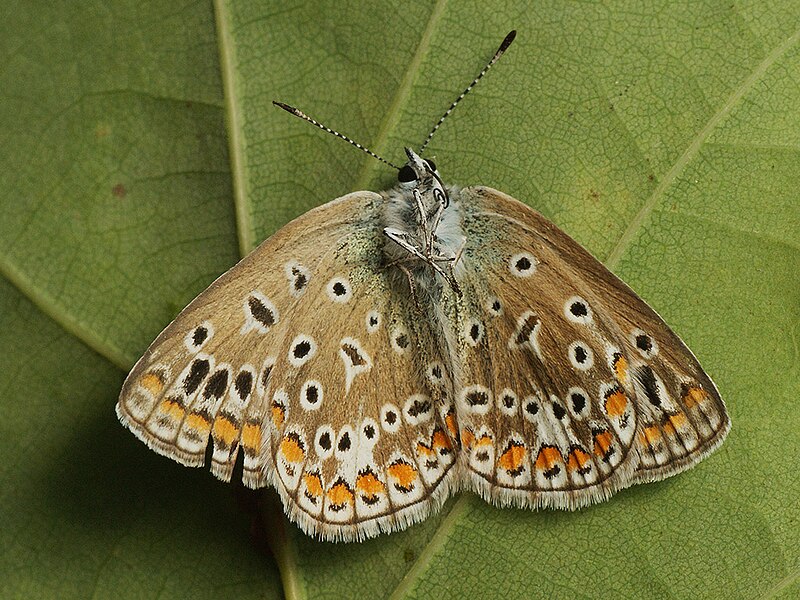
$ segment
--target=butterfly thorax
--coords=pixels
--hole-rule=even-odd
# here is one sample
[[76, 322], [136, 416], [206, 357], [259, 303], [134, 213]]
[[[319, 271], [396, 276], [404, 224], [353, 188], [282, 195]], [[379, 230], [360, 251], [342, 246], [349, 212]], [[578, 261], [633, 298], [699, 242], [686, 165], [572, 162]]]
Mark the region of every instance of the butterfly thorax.
[[458, 189], [444, 185], [432, 162], [423, 159], [407, 147], [409, 160], [399, 173], [399, 184], [383, 194], [386, 200], [383, 217], [384, 233], [387, 239], [384, 249], [387, 268], [395, 269], [406, 278], [413, 293], [421, 292], [437, 295], [443, 283], [449, 284], [454, 290], [458, 290], [455, 273], [459, 264], [465, 241], [461, 223], [461, 216], [458, 204], [450, 201], [451, 197], [457, 197]]

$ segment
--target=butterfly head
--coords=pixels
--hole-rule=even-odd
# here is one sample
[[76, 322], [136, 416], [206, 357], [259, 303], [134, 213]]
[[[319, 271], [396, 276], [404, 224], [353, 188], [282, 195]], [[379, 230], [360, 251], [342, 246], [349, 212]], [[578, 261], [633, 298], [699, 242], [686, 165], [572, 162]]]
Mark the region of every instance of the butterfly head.
[[418, 187], [422, 184], [429, 183], [434, 177], [438, 178], [438, 172], [433, 161], [422, 158], [411, 149], [406, 146], [405, 150], [408, 160], [406, 164], [398, 170], [398, 180], [401, 185], [409, 187]]
[[445, 208], [449, 202], [446, 190], [435, 164], [432, 160], [423, 158], [407, 146], [404, 150], [409, 160], [398, 171], [398, 185], [401, 190], [416, 190], [424, 197], [431, 197], [435, 199], [436, 204], [442, 204]]

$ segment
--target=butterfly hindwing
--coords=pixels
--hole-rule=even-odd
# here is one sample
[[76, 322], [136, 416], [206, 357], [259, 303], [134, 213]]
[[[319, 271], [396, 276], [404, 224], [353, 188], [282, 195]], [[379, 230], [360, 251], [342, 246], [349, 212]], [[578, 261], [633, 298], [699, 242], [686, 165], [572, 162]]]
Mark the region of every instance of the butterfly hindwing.
[[604, 499], [616, 490], [637, 482], [665, 477], [693, 465], [721, 442], [730, 425], [721, 398], [691, 353], [650, 307], [579, 245], [535, 211], [500, 192], [486, 188], [466, 188], [458, 197], [467, 243], [458, 277], [463, 297], [451, 327], [460, 335], [463, 351], [458, 366], [462, 388], [457, 393], [465, 484], [500, 505], [577, 507]]
[[317, 266], [317, 273], [326, 273], [325, 278], [313, 277], [304, 296], [296, 303], [284, 344], [277, 352], [267, 391], [272, 405], [282, 416], [271, 428], [269, 448], [275, 467], [275, 484], [292, 519], [308, 532], [329, 539], [361, 539], [383, 531], [399, 529], [426, 516], [446, 499], [455, 454], [450, 434], [446, 430], [446, 393], [451, 386], [447, 371], [438, 370], [439, 381], [427, 376], [427, 365], [443, 361], [430, 322], [413, 318], [415, 308], [410, 298], [391, 294], [392, 281], [382, 262], [380, 228], [366, 225], [359, 227]]

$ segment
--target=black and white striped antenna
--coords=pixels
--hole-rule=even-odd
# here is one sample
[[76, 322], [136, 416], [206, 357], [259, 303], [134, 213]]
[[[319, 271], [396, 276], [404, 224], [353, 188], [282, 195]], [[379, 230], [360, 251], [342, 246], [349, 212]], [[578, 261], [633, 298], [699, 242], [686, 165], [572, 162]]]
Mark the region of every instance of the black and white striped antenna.
[[498, 49], [492, 58], [474, 79], [450, 106], [431, 130], [426, 139], [420, 148], [418, 154], [422, 155], [423, 152], [440, 126], [458, 104], [472, 89], [483, 77], [488, 71], [500, 58], [505, 52], [514, 40], [516, 35], [516, 30], [511, 30], [506, 36]]
[[[435, 133], [444, 121], [457, 105], [483, 77], [486, 73], [499, 59], [508, 48], [515, 38], [517, 32], [513, 30], [508, 33], [492, 58], [475, 78], [449, 107], [431, 130], [419, 151], [420, 156]], [[385, 159], [364, 146], [345, 135], [328, 127], [296, 108], [282, 102], [273, 101], [273, 104], [292, 114], [345, 141], [373, 157], [399, 171], [400, 167]]]
[[273, 101], [273, 104], [285, 110], [290, 113], [311, 123], [321, 129], [349, 143], [373, 157], [399, 171], [400, 167], [383, 158], [367, 148], [347, 136], [336, 131], [320, 123], [311, 117], [307, 115], [298, 109], [282, 102]]

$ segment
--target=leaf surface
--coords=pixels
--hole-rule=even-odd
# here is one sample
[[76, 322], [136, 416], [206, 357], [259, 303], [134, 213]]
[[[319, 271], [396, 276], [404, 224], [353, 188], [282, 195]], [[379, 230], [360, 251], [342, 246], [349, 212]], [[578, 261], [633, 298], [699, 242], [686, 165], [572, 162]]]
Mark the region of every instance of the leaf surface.
[[[28, 2], [0, 19], [0, 207], [0, 407], [0, 450], [6, 458], [0, 470], [0, 596], [279, 596], [297, 597], [700, 598], [790, 598], [800, 593], [800, 481], [797, 455], [800, 311], [800, 11], [792, 2], [670, 3], [645, 11], [638, 6], [508, 2], [502, 10], [473, 3], [298, 4], [287, 8], [235, 1], [179, 6], [116, 2], [69, 8]], [[440, 129], [428, 150], [447, 182], [494, 186], [536, 207], [593, 252], [639, 292], [691, 346], [728, 403], [734, 427], [722, 448], [698, 467], [673, 479], [620, 492], [609, 502], [575, 513], [493, 509], [468, 493], [451, 500], [440, 515], [404, 532], [350, 545], [317, 544], [270, 511], [266, 524], [278, 566], [249, 539], [247, 517], [224, 484], [155, 456], [115, 423], [113, 407], [125, 370], [181, 307], [239, 256], [300, 213], [354, 189], [383, 189], [393, 184], [393, 173], [379, 162], [271, 106], [272, 99], [286, 101], [398, 163], [405, 144], [417, 148], [431, 126], [513, 27], [518, 41]]]

